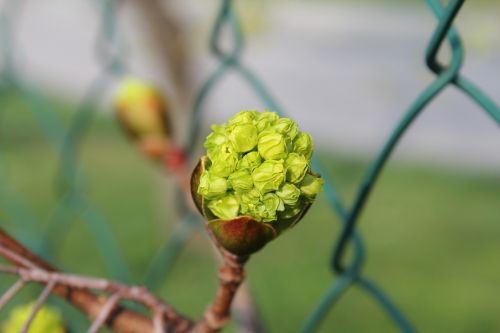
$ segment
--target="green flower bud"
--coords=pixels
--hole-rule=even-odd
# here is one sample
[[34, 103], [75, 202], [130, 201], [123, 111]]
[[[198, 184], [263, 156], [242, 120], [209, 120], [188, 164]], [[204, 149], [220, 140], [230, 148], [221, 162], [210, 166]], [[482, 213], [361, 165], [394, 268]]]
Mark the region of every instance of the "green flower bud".
[[313, 145], [311, 136], [307, 133], [303, 132], [300, 132], [297, 136], [294, 141], [294, 152], [304, 156], [308, 159], [310, 159], [312, 154], [313, 149]]
[[253, 182], [252, 178], [248, 169], [242, 169], [234, 172], [229, 176], [228, 180], [229, 186], [237, 192], [250, 191], [253, 187]]
[[300, 189], [303, 194], [309, 198], [313, 199], [321, 190], [324, 183], [323, 179], [310, 174], [307, 174], [302, 182], [300, 186]]
[[252, 172], [252, 177], [255, 187], [263, 194], [268, 192], [277, 190], [285, 180], [285, 170], [282, 161], [270, 160], [264, 162]]
[[268, 112], [263, 112], [259, 114], [256, 118], [256, 126], [259, 132], [261, 132], [275, 124], [275, 121], [279, 119], [279, 116], [274, 112], [270, 112], [266, 111]]
[[224, 144], [219, 147], [217, 152], [210, 157], [212, 164], [209, 169], [211, 173], [220, 177], [227, 177], [234, 171], [239, 160], [239, 155], [234, 149], [231, 144]]
[[280, 189], [276, 191], [276, 195], [284, 202], [284, 204], [291, 206], [295, 205], [298, 201], [301, 194], [301, 192], [295, 185], [288, 183], [286, 183], [282, 185]]
[[199, 186], [197, 192], [205, 198], [210, 199], [217, 197], [226, 193], [227, 189], [227, 182], [225, 178], [216, 176], [205, 170], [204, 169], [200, 177]]
[[229, 194], [220, 198], [212, 200], [208, 202], [208, 207], [214, 215], [224, 220], [230, 220], [238, 216], [239, 211], [240, 207], [239, 202], [234, 195]]
[[160, 93], [157, 88], [145, 81], [135, 78], [127, 78], [122, 81], [115, 97], [116, 110], [120, 120], [126, 131], [136, 138], [141, 138], [145, 136], [152, 135], [162, 137], [170, 137], [170, 132], [168, 125], [168, 107], [167, 102]]
[[249, 123], [250, 124], [238, 124], [233, 127], [229, 135], [229, 139], [230, 139], [236, 152], [246, 152], [252, 150], [257, 145], [258, 139], [258, 133], [257, 129], [253, 124]]
[[304, 156], [296, 153], [290, 153], [285, 161], [286, 173], [286, 180], [292, 183], [300, 183], [306, 174], [309, 169], [308, 161]]
[[[270, 212], [283, 211], [285, 208], [283, 201], [275, 194], [273, 193], [268, 193], [264, 194], [263, 199], [262, 201], [267, 212]], [[274, 218], [271, 220], [267, 220], [270, 221], [275, 220], [276, 218], [274, 213]]]
[[264, 222], [269, 222], [276, 221], [277, 217], [277, 210], [282, 211], [285, 209], [284, 204], [276, 194], [272, 193], [267, 193], [263, 195], [262, 199], [254, 209], [251, 213], [255, 216], [257, 220]]
[[290, 206], [286, 205], [284, 211], [278, 213], [278, 217], [281, 219], [290, 219], [294, 217], [304, 210], [303, 205], [304, 205], [302, 202], [298, 201], [296, 205]]
[[164, 98], [157, 88], [145, 81], [134, 78], [129, 78], [122, 81], [115, 98], [115, 111], [119, 122], [122, 128], [126, 133], [137, 145], [146, 156], [157, 162], [164, 161], [165, 156], [169, 154], [173, 148], [171, 142], [172, 133], [169, 118], [169, 109], [168, 100]]
[[287, 157], [287, 146], [286, 141], [284, 136], [278, 133], [270, 131], [265, 131], [260, 137], [258, 143], [258, 151], [261, 156], [266, 160], [272, 160], [283, 159]]
[[255, 187], [250, 190], [245, 192], [239, 193], [237, 193], [237, 198], [239, 199], [241, 207], [241, 213], [246, 214], [251, 214], [251, 212], [255, 211], [257, 206], [258, 206], [262, 198], [262, 196], [260, 192]]
[[224, 126], [213, 125], [212, 128], [213, 132], [208, 135], [204, 143], [204, 147], [205, 147], [207, 151], [207, 155], [211, 158], [218, 152], [221, 146], [228, 141], [226, 127]]
[[281, 134], [285, 135], [292, 140], [296, 137], [299, 131], [298, 132], [298, 127], [296, 123], [292, 120], [288, 118], [281, 118], [277, 120], [276, 120], [273, 126], [272, 125], [272, 129]]
[[[30, 326], [29, 333], [64, 333], [65, 331], [60, 313], [54, 308], [46, 305], [40, 308]], [[2, 328], [2, 333], [19, 333], [28, 319], [34, 307], [34, 302], [26, 305], [16, 307], [12, 312]]]
[[208, 136], [205, 142], [208, 156], [203, 156], [193, 172], [191, 179], [191, 192], [196, 206], [207, 221], [207, 225], [220, 246], [235, 255], [248, 255], [260, 249], [268, 242], [295, 225], [303, 218], [323, 184], [323, 180], [310, 172], [310, 158], [313, 147], [310, 135], [299, 131], [296, 123], [286, 118], [281, 118], [273, 112], [242, 111], [231, 118], [227, 124], [212, 126], [213, 133]]
[[262, 163], [262, 159], [259, 153], [255, 151], [253, 151], [243, 155], [243, 156], [238, 163], [237, 168], [238, 169], [247, 169], [251, 171], [252, 171]]
[[241, 111], [231, 118], [229, 119], [228, 123], [232, 125], [235, 124], [253, 124], [255, 118], [259, 115], [259, 111], [250, 110], [246, 110], [248, 111]]

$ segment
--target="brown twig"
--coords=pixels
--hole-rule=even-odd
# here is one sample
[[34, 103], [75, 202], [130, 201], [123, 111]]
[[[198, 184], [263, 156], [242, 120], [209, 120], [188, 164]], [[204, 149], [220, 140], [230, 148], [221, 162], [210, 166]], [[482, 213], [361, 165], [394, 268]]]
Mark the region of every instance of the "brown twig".
[[166, 331], [165, 326], [163, 313], [158, 311], [154, 314], [153, 321], [154, 329], [154, 333], [162, 333]]
[[4, 293], [0, 299], [0, 311], [6, 303], [7, 304], [9, 300], [13, 298], [24, 286], [25, 285], [25, 281], [21, 279], [19, 279]]
[[88, 331], [88, 333], [96, 333], [104, 326], [105, 322], [110, 316], [111, 312], [120, 300], [121, 297], [119, 293], [114, 293], [116, 294], [111, 295], [108, 299], [104, 306], [102, 308], [101, 312], [98, 316], [94, 321]]
[[244, 269], [244, 264], [248, 259], [248, 257], [242, 257], [233, 255], [221, 249], [221, 251], [223, 258], [223, 262], [219, 270], [219, 286], [214, 301], [207, 308], [204, 314], [204, 318], [198, 322], [193, 332], [206, 332], [210, 333], [215, 332], [219, 332], [227, 323], [230, 317], [230, 308], [237, 290], [243, 281], [245, 276]]
[[[218, 247], [221, 252], [223, 260], [219, 272], [220, 283], [213, 302], [206, 309], [203, 319], [194, 325], [190, 321], [142, 287], [128, 286], [103, 279], [64, 274], [57, 271], [51, 266], [25, 248], [0, 229], [0, 255], [17, 267], [0, 265], [0, 272], [19, 276], [20, 280], [13, 285], [1, 299], [4, 303], [9, 299], [28, 282], [37, 282], [46, 285], [33, 310], [28, 321], [24, 327], [26, 332], [32, 319], [51, 292], [67, 300], [94, 321], [89, 331], [93, 333], [98, 331], [104, 324], [118, 332], [133, 333], [156, 333], [165, 332], [165, 323], [173, 332], [180, 333], [185, 332], [210, 333], [220, 331], [226, 324], [230, 317], [230, 309], [236, 292], [244, 279], [244, 264], [248, 258], [233, 255]], [[154, 315], [154, 320], [126, 309], [118, 305], [120, 299], [127, 299], [140, 304], [151, 310]], [[101, 296], [94, 294], [92, 290], [109, 293], [113, 296]]]
[[[110, 293], [118, 293], [125, 299], [129, 299], [145, 306], [153, 311], [162, 313], [165, 320], [170, 326], [174, 332], [188, 332], [192, 325], [191, 321], [176, 312], [173, 308], [162, 302], [144, 288], [140, 287], [131, 287], [102, 279], [97, 279], [59, 273], [50, 265], [21, 245], [0, 228], [0, 255], [17, 267], [0, 266], [0, 272], [18, 275], [24, 282], [36, 282], [44, 284], [54, 283], [53, 293], [66, 300], [93, 320], [100, 315], [109, 297], [97, 295], [90, 290], [98, 290]], [[108, 319], [106, 323], [110, 328], [118, 332], [129, 333], [154, 333], [154, 328], [152, 320], [146, 316], [117, 306], [112, 313], [113, 317]]]

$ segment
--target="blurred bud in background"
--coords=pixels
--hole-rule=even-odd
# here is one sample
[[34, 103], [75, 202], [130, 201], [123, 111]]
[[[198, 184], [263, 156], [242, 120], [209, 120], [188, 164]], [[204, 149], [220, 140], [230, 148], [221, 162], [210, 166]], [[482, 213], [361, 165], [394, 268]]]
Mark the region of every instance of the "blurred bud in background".
[[142, 80], [135, 78], [126, 78], [121, 84], [117, 92], [115, 99], [115, 109], [117, 117], [123, 129], [138, 146], [146, 156], [156, 161], [161, 161], [171, 149], [171, 130], [169, 124], [168, 116], [169, 108], [168, 103], [154, 86]]
[[[32, 322], [27, 333], [65, 333], [66, 331], [63, 324], [60, 313], [55, 308], [48, 306], [42, 306], [37, 313]], [[33, 309], [35, 303], [31, 303], [19, 306], [14, 309], [5, 323], [2, 327], [2, 333], [17, 333], [21, 332]]]

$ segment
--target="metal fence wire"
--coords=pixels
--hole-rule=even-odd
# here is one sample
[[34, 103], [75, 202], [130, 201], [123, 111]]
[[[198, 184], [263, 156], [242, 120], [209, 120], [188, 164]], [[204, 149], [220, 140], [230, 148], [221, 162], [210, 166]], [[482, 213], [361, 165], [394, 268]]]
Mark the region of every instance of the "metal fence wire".
[[[113, 80], [127, 73], [127, 63], [122, 40], [117, 27], [117, 18], [120, 4], [119, 0], [93, 1], [100, 16], [100, 29], [95, 39], [95, 55], [100, 65], [100, 72], [91, 83], [76, 111], [72, 116], [69, 127], [64, 126], [56, 115], [47, 97], [23, 80], [22, 66], [18, 62], [15, 39], [16, 23], [26, 1], [6, 0], [0, 15], [0, 39], [1, 51], [0, 94], [18, 94], [23, 99], [50, 143], [59, 155], [59, 168], [56, 181], [56, 192], [59, 204], [46, 229], [41, 231], [37, 218], [23, 198], [12, 191], [7, 178], [0, 172], [0, 206], [10, 221], [17, 221], [15, 234], [47, 257], [54, 257], [57, 252], [57, 238], [63, 237], [77, 217], [87, 226], [112, 278], [128, 283], [132, 282], [131, 273], [104, 216], [84, 193], [85, 172], [79, 162], [79, 153], [98, 105]], [[438, 97], [447, 86], [454, 85], [490, 116], [493, 121], [500, 125], [500, 108], [483, 91], [461, 74], [464, 57], [464, 48], [453, 23], [465, 1], [453, 0], [444, 5], [438, 0], [426, 0], [437, 20], [437, 24], [431, 37], [425, 55], [426, 66], [435, 74], [435, 80], [426, 87], [403, 113], [400, 120], [369, 166], [359, 187], [352, 206], [347, 206], [339, 196], [334, 183], [322, 169], [317, 159], [313, 158], [313, 166], [325, 179], [325, 196], [328, 203], [337, 216], [341, 224], [341, 235], [332, 235], [333, 241], [330, 264], [332, 273], [332, 282], [299, 331], [305, 333], [317, 331], [323, 319], [334, 309], [342, 294], [356, 284], [379, 305], [402, 332], [416, 332], [415, 328], [389, 297], [374, 282], [363, 275], [362, 270], [366, 260], [363, 238], [356, 228], [359, 217], [381, 172], [399, 141], [415, 120], [432, 100]], [[285, 112], [255, 73], [241, 61], [244, 49], [243, 33], [234, 8], [234, 0], [222, 0], [210, 38], [210, 51], [217, 60], [217, 66], [201, 86], [195, 98], [184, 146], [186, 153], [192, 157], [199, 141], [201, 122], [208, 98], [223, 78], [230, 72], [238, 74], [267, 108], [285, 116]], [[171, 267], [175, 258], [192, 232], [201, 224], [197, 217], [188, 212], [183, 212], [184, 217], [177, 225], [170, 238], [152, 261], [144, 283], [151, 289], [157, 290], [161, 280]], [[438, 63], [437, 53], [447, 42], [451, 49], [451, 60], [446, 64]], [[228, 31], [231, 36], [230, 47], [222, 47], [222, 40]], [[353, 255], [347, 256], [346, 251], [351, 246], [353, 250]]]

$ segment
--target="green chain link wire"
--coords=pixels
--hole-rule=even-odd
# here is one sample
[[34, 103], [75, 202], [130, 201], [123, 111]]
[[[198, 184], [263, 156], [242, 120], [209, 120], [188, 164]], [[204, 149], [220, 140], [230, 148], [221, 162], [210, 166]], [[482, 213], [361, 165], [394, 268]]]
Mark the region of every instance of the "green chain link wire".
[[[16, 88], [14, 77], [14, 60], [15, 56], [12, 51], [14, 43], [11, 33], [11, 20], [15, 20], [19, 16], [22, 2], [10, 1], [6, 1], [3, 6], [0, 16], [0, 41], [2, 48], [1, 52], [2, 58], [0, 77], [0, 93], [1, 97], [5, 97], [14, 92]], [[16, 224], [15, 221], [23, 221], [33, 230], [37, 230], [39, 225], [36, 218], [28, 204], [14, 191], [10, 185], [3, 169], [5, 163], [3, 155], [0, 155], [0, 178], [2, 185], [0, 188], [0, 198], [2, 205], [2, 210], [7, 218], [7, 221], [11, 221], [20, 239], [27, 241], [34, 240], [33, 234]], [[4, 108], [0, 116], [5, 117], [5, 112]]]
[[[243, 39], [239, 23], [235, 15], [231, 0], [224, 0], [218, 14], [210, 40], [211, 51], [219, 59], [219, 65], [202, 86], [196, 98], [192, 114], [192, 120], [185, 151], [192, 152], [196, 143], [201, 121], [201, 114], [206, 98], [215, 87], [219, 80], [230, 70], [236, 71], [248, 84], [266, 107], [284, 116], [285, 114], [274, 98], [255, 74], [242, 64], [239, 60], [243, 46]], [[373, 296], [401, 329], [407, 332], [413, 332], [412, 327], [402, 314], [374, 283], [356, 274], [349, 274], [336, 280], [318, 309], [312, 316], [304, 328], [303, 332], [311, 332], [317, 327], [320, 321], [327, 313], [327, 307], [335, 301], [350, 284], [357, 283]], [[322, 169], [317, 159], [313, 157], [313, 167], [325, 178], [325, 194], [330, 205], [340, 218], [344, 224], [348, 214], [331, 180]], [[355, 231], [352, 238], [354, 247], [354, 259], [350, 271], [358, 273], [364, 259], [364, 246], [360, 235]], [[220, 38], [224, 27], [231, 29], [233, 40], [233, 49], [226, 53], [219, 45]]]
[[[77, 218], [81, 219], [87, 226], [93, 238], [111, 276], [115, 279], [128, 283], [133, 283], [131, 273], [104, 216], [90, 201], [84, 194], [85, 175], [79, 164], [78, 153], [87, 133], [98, 105], [112, 81], [126, 72], [126, 65], [124, 47], [118, 32], [117, 19], [120, 0], [93, 1], [100, 11], [100, 28], [96, 36], [95, 55], [101, 65], [101, 71], [87, 89], [70, 122], [69, 128], [65, 128], [47, 98], [23, 81], [15, 60], [15, 49], [13, 32], [15, 28], [12, 22], [18, 22], [24, 1], [8, 0], [0, 12], [0, 42], [3, 61], [0, 74], [0, 94], [7, 95], [14, 89], [28, 105], [44, 134], [60, 157], [56, 183], [56, 193], [59, 199], [57, 208], [44, 231], [40, 230], [40, 225], [28, 204], [20, 196], [16, 196], [14, 191], [9, 189], [7, 180], [0, 171], [0, 205], [10, 221], [14, 221], [15, 234], [24, 242], [36, 248], [38, 253], [53, 259], [58, 250], [58, 239], [64, 238]], [[170, 237], [160, 249], [144, 275], [144, 284], [151, 290], [158, 290], [192, 232], [202, 224], [199, 217], [188, 213], [185, 204], [180, 211], [185, 217], [177, 224]], [[54, 300], [60, 306], [74, 331], [83, 331], [86, 326], [85, 320], [73, 312], [67, 304]]]
[[[61, 153], [59, 176], [57, 180], [57, 187], [61, 200], [48, 229], [43, 243], [40, 247], [48, 255], [55, 253], [54, 240], [69, 229], [70, 222], [79, 215], [89, 227], [113, 277], [130, 282], [130, 273], [104, 217], [83, 195], [84, 173], [78, 166], [78, 151], [93, 117], [96, 106], [113, 78], [125, 72], [125, 63], [116, 24], [118, 0], [107, 0], [99, 3], [101, 7], [101, 27], [95, 47], [96, 55], [102, 66], [101, 72], [88, 89], [67, 131], [56, 116], [47, 100], [33, 88], [22, 82], [16, 69], [11, 19], [19, 14], [23, 1], [7, 0], [0, 16], [0, 38], [3, 60], [0, 76], [0, 94], [8, 94], [10, 90], [15, 90], [24, 97], [48, 139]], [[428, 4], [437, 18], [438, 23], [426, 52], [426, 64], [438, 77], [425, 89], [408, 109], [369, 168], [361, 184], [352, 208], [347, 208], [341, 200], [332, 181], [322, 169], [318, 161], [313, 158], [313, 167], [320, 172], [325, 179], [325, 196], [332, 209], [338, 216], [343, 229], [333, 248], [331, 264], [333, 272], [338, 275], [326, 292], [303, 326], [300, 332], [314, 332], [345, 291], [355, 283], [375, 299], [402, 332], [415, 332], [414, 328], [389, 298], [371, 281], [362, 276], [360, 272], [365, 258], [365, 250], [361, 236], [356, 230], [356, 224], [380, 173], [400, 139], [429, 102], [437, 96], [449, 84], [455, 85], [479, 105], [496, 123], [500, 124], [500, 109], [490, 98], [460, 73], [463, 60], [463, 48], [458, 33], [451, 25], [465, 0], [453, 0], [444, 8], [438, 0], [427, 0]], [[222, 0], [210, 39], [210, 50], [220, 63], [205, 81], [196, 97], [185, 147], [187, 152], [194, 152], [206, 100], [219, 81], [231, 70], [239, 74], [267, 108], [285, 115], [282, 109], [257, 76], [240, 62], [244, 44], [240, 23], [235, 15], [232, 0]], [[167, 274], [180, 250], [192, 231], [200, 225], [196, 216], [187, 213], [174, 230], [170, 238], [159, 251], [145, 275], [145, 284], [154, 289], [158, 288], [162, 278]], [[2, 207], [12, 220], [24, 222], [35, 228], [38, 224], [28, 205], [9, 189], [3, 176], [0, 196]], [[446, 38], [451, 47], [452, 58], [448, 67], [438, 63], [437, 55]], [[227, 52], [219, 45], [223, 29], [229, 29], [232, 34], [232, 48]], [[351, 244], [354, 251], [351, 263], [346, 266], [344, 261], [346, 249]]]
[[[433, 99], [449, 84], [454, 84], [467, 94], [500, 125], [500, 111], [493, 101], [471, 83], [460, 75], [459, 71], [463, 62], [463, 48], [457, 31], [451, 26], [465, 0], [453, 0], [444, 9], [438, 0], [427, 0], [428, 4], [439, 21], [430, 42], [426, 54], [426, 64], [434, 73], [438, 75], [437, 79], [428, 86], [408, 109], [368, 170], [360, 188], [351, 212], [346, 218], [342, 232], [335, 245], [332, 257], [332, 268], [342, 277], [352, 275], [357, 278], [357, 272], [348, 270], [346, 271], [342, 263], [348, 243], [352, 236], [359, 216], [380, 173], [395, 147], [410, 126], [429, 103]], [[340, 290], [348, 288], [348, 284], [342, 281], [328, 291], [323, 300], [312, 314], [302, 332], [312, 332], [317, 329], [320, 323], [340, 293]], [[403, 332], [411, 332], [416, 331], [398, 314], [393, 312], [394, 308], [388, 305], [379, 293], [371, 290], [374, 297], [379, 298], [379, 302], [384, 306]], [[437, 61], [437, 54], [447, 36], [452, 52], [452, 58], [449, 66], [442, 66]], [[370, 290], [373, 286], [362, 282], [361, 284], [366, 290]]]
[[[269, 91], [253, 72], [243, 65], [239, 60], [243, 46], [243, 39], [239, 23], [234, 12], [232, 0], [224, 0], [218, 14], [210, 40], [211, 51], [219, 59], [219, 65], [202, 86], [196, 98], [192, 114], [192, 120], [185, 151], [192, 152], [196, 143], [201, 121], [201, 114], [206, 98], [215, 87], [219, 80], [230, 70], [236, 71], [247, 83], [266, 107], [284, 116], [285, 114], [282, 109], [271, 95]], [[346, 275], [337, 280], [329, 291], [326, 299], [322, 303], [332, 304], [351, 283], [356, 282], [372, 295], [400, 327], [408, 332], [412, 332], [411, 326], [401, 313], [374, 283], [360, 276]], [[325, 194], [330, 205], [340, 218], [344, 222], [348, 214], [331, 180], [322, 169], [317, 159], [313, 157], [313, 167], [325, 178]], [[356, 231], [352, 237], [354, 248], [354, 259], [351, 271], [358, 273], [364, 259], [364, 246], [360, 235]], [[233, 49], [226, 53], [219, 45], [223, 27], [231, 29], [233, 40]], [[316, 312], [303, 330], [307, 332], [313, 331], [320, 319], [326, 315], [326, 306], [321, 306]]]
[[[430, 42], [426, 55], [426, 64], [438, 77], [416, 100], [407, 111], [367, 171], [366, 175], [360, 186], [352, 208], [346, 209], [337, 192], [333, 183], [322, 169], [315, 158], [312, 165], [326, 180], [325, 193], [331, 207], [337, 214], [342, 225], [342, 231], [334, 246], [331, 264], [333, 270], [338, 276], [326, 292], [303, 326], [300, 332], [307, 333], [316, 331], [323, 320], [343, 293], [352, 285], [356, 284], [374, 298], [401, 331], [410, 333], [416, 330], [391, 300], [371, 281], [361, 275], [360, 270], [364, 262], [364, 246], [360, 235], [356, 231], [356, 224], [379, 175], [395, 147], [409, 127], [430, 101], [434, 98], [449, 84], [454, 84], [470, 97], [500, 125], [500, 111], [493, 101], [474, 85], [459, 73], [463, 59], [463, 49], [457, 31], [451, 26], [464, 1], [460, 0], [451, 1], [447, 7], [443, 8], [438, 0], [429, 0], [428, 3], [438, 20], [438, 24]], [[243, 38], [238, 20], [235, 15], [232, 0], [223, 0], [210, 39], [211, 52], [219, 61], [218, 65], [202, 86], [194, 104], [191, 126], [187, 140], [186, 150], [192, 152], [196, 143], [201, 121], [201, 115], [207, 97], [224, 75], [230, 70], [237, 72], [268, 108], [284, 115], [284, 112], [259, 79], [239, 61], [243, 47]], [[447, 35], [452, 51], [452, 59], [449, 66], [443, 66], [437, 63], [437, 55]], [[231, 29], [233, 40], [233, 48], [225, 53], [219, 45], [223, 27]], [[343, 260], [346, 255], [346, 247], [353, 245], [354, 253], [351, 263], [345, 267]]]
[[[71, 126], [67, 132], [48, 102], [34, 89], [23, 83], [16, 65], [14, 54], [15, 50], [12, 33], [13, 29], [14, 15], [18, 19], [23, 2], [8, 0], [2, 9], [1, 22], [3, 64], [2, 69], [2, 88], [16, 90], [29, 105], [29, 109], [35, 116], [45, 134], [56, 150], [61, 152], [61, 163], [57, 187], [61, 198], [58, 209], [51, 220], [43, 238], [42, 244], [38, 244], [39, 252], [51, 258], [56, 249], [55, 245], [60, 242], [53, 241], [60, 237], [64, 237], [64, 233], [69, 227], [72, 220], [78, 216], [86, 223], [91, 232], [112, 276], [123, 281], [131, 282], [131, 275], [119, 250], [116, 242], [102, 214], [82, 195], [83, 171], [78, 169], [76, 158], [77, 146], [87, 127], [97, 103], [108, 84], [111, 76], [120, 72], [119, 62], [119, 50], [110, 55], [104, 55], [103, 50], [114, 42], [115, 27], [116, 1], [107, 1], [102, 3], [102, 26], [96, 46], [96, 53], [103, 63], [102, 74], [93, 81], [74, 117]], [[6, 202], [6, 206], [19, 207], [16, 211], [24, 211], [26, 216], [31, 211], [28, 205], [17, 199], [18, 202]], [[20, 230], [29, 230], [32, 235], [38, 235], [36, 227], [40, 225], [34, 221], [28, 225], [18, 223]], [[11, 217], [24, 223], [34, 220], [18, 214]], [[1, 197], [12, 197], [10, 193]], [[36, 241], [30, 243], [36, 246]]]
[[[7, 94], [14, 88], [28, 104], [28, 108], [34, 115], [44, 134], [55, 150], [60, 153], [59, 171], [56, 181], [56, 191], [60, 201], [45, 231], [40, 231], [38, 221], [28, 205], [8, 187], [7, 179], [0, 174], [2, 185], [0, 189], [0, 202], [10, 221], [16, 221], [16, 235], [25, 242], [37, 248], [45, 257], [52, 258], [58, 250], [58, 239], [64, 238], [71, 228], [73, 221], [79, 217], [86, 223], [113, 278], [126, 282], [132, 282], [131, 274], [104, 216], [90, 202], [83, 194], [83, 187], [85, 183], [85, 174], [78, 164], [78, 151], [83, 142], [100, 100], [112, 81], [126, 72], [126, 65], [123, 42], [118, 33], [117, 21], [120, 0], [93, 1], [100, 11], [100, 28], [96, 36], [95, 54], [101, 65], [101, 70], [98, 76], [92, 81], [75, 113], [67, 130], [55, 113], [50, 103], [43, 95], [22, 81], [20, 72], [15, 61], [15, 48], [12, 31], [16, 30], [12, 22], [18, 22], [24, 1], [8, 0], [0, 12], [0, 40], [3, 63], [0, 78], [0, 94]], [[182, 248], [194, 230], [202, 225], [199, 218], [183, 209], [184, 218], [177, 224], [169, 238], [156, 254], [144, 276], [144, 284], [152, 290], [157, 290], [172, 267]]]
[[180, 253], [180, 252], [194, 231], [201, 227], [203, 222], [200, 220], [199, 216], [187, 212], [184, 217], [177, 223], [168, 240], [164, 243], [163, 247], [158, 250], [158, 252], [151, 262], [144, 276], [144, 285], [151, 290], [158, 290], [161, 286], [161, 284], [168, 275]]
[[101, 26], [96, 39], [95, 50], [96, 57], [101, 65], [101, 71], [92, 81], [85, 94], [71, 121], [69, 128], [64, 136], [61, 147], [59, 170], [56, 182], [56, 187], [60, 200], [59, 206], [45, 233], [44, 246], [53, 246], [58, 243], [54, 240], [59, 238], [63, 232], [67, 230], [76, 217], [80, 217], [88, 227], [103, 257], [112, 277], [131, 284], [132, 280], [130, 271], [104, 216], [85, 196], [83, 192], [84, 176], [83, 171], [78, 165], [78, 152], [91, 123], [98, 104], [109, 87], [113, 79], [124, 72], [125, 66], [120, 45], [120, 40], [116, 30], [117, 0], [108, 0], [99, 3], [101, 14]]

